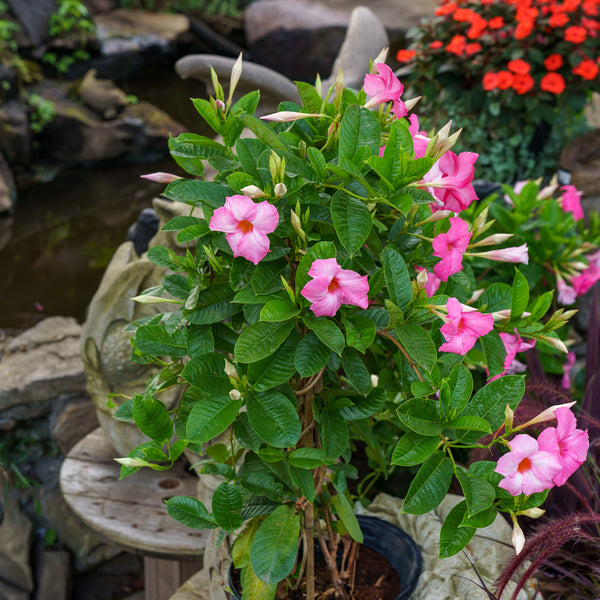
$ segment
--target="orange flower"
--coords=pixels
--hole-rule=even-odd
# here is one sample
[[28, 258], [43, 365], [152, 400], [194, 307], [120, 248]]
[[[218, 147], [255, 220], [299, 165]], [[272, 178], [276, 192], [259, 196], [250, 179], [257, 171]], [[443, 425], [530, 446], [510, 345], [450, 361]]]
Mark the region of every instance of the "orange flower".
[[583, 27], [575, 26], [571, 26], [566, 29], [564, 33], [564, 37], [565, 41], [568, 41], [576, 44], [581, 43], [587, 39], [587, 30]]
[[515, 59], [508, 62], [507, 66], [508, 70], [515, 74], [520, 75], [524, 75], [530, 72], [531, 68], [530, 64], [525, 61], [521, 59]]
[[462, 22], [470, 22], [473, 18], [476, 13], [472, 9], [466, 8], [457, 8], [452, 16], [455, 21]]
[[599, 12], [598, 4], [597, 0], [584, 0], [582, 7], [584, 12], [589, 16], [598, 16]]
[[438, 49], [442, 47], [443, 45], [443, 44], [440, 40], [436, 40], [432, 42], [431, 41], [430, 48], [433, 49]]
[[557, 53], [550, 55], [544, 60], [544, 64], [545, 68], [549, 71], [555, 71], [559, 69], [563, 64], [563, 60], [561, 55]]
[[458, 7], [457, 2], [449, 2], [439, 7], [435, 11], [435, 16], [445, 16], [453, 13]]
[[491, 18], [488, 23], [490, 29], [499, 29], [505, 26], [504, 20], [502, 16], [497, 16], [492, 18]]
[[497, 73], [498, 77], [498, 88], [502, 90], [509, 89], [512, 85], [514, 80], [514, 76], [510, 71], [502, 70]]
[[482, 47], [479, 43], [468, 43], [470, 44], [466, 44], [465, 48], [466, 56], [470, 56], [477, 53], [477, 52], [481, 51]]
[[467, 37], [470, 39], [478, 39], [483, 33], [486, 29], [488, 25], [487, 20], [483, 18], [476, 14], [471, 22], [471, 26], [467, 33]]
[[566, 11], [571, 12], [575, 10], [580, 5], [581, 1], [582, 0], [564, 0], [563, 2], [563, 6]]
[[529, 20], [525, 20], [520, 22], [519, 22], [514, 32], [514, 37], [517, 39], [523, 39], [529, 36], [532, 32], [534, 28], [534, 22]]
[[482, 83], [484, 90], [489, 91], [498, 88], [498, 74], [492, 71], [485, 73], [483, 78]]
[[569, 22], [569, 16], [564, 13], [555, 13], [550, 17], [548, 22], [550, 26], [554, 28], [561, 27], [565, 25]]
[[399, 49], [396, 55], [396, 59], [400, 62], [408, 62], [413, 59], [416, 55], [416, 50], [413, 49], [409, 50], [403, 49]]
[[576, 67], [572, 69], [573, 73], [580, 76], [584, 79], [588, 80], [592, 80], [596, 78], [600, 70], [600, 68], [596, 62], [588, 58], [586, 58], [579, 63]]
[[563, 78], [560, 74], [556, 73], [547, 73], [540, 82], [540, 87], [543, 91], [547, 91], [554, 94], [558, 95], [562, 93], [565, 88], [565, 82]]
[[534, 84], [534, 79], [528, 73], [526, 74], [515, 75], [512, 86], [515, 91], [520, 95], [524, 94], [531, 90]]
[[466, 44], [466, 40], [464, 36], [460, 35], [455, 35], [450, 42], [446, 47], [446, 50], [451, 53], [455, 54], [460, 57], [465, 51]]

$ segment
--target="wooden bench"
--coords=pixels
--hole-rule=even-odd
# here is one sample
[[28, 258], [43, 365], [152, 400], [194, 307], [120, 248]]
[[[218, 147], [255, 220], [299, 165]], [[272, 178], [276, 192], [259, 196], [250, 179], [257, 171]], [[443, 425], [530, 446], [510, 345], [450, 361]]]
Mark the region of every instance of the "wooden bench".
[[190, 577], [202, 567], [202, 557], [209, 532], [205, 530], [194, 530], [181, 525], [169, 516], [163, 500], [175, 495], [196, 496], [197, 476], [186, 471], [179, 462], [171, 470], [160, 472], [143, 469], [119, 482], [120, 466], [114, 459], [117, 455], [98, 428], [77, 443], [66, 457], [60, 472], [60, 485], [65, 499], [76, 515], [91, 529], [103, 539], [129, 552], [144, 555], [145, 600], [167, 600]]

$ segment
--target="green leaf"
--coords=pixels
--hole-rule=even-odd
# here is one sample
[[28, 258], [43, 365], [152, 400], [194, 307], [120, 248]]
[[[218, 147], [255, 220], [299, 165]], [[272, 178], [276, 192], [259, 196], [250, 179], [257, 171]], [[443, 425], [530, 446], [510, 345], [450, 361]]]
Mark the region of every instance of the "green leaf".
[[290, 335], [277, 352], [266, 358], [248, 365], [247, 374], [252, 386], [255, 391], [264, 391], [285, 383], [289, 381], [296, 371], [294, 360], [297, 346], [300, 338], [296, 330], [292, 330]]
[[494, 329], [480, 339], [486, 362], [488, 366], [490, 376], [494, 376], [504, 372], [504, 363], [506, 356], [506, 350], [502, 341], [497, 331]]
[[260, 320], [267, 322], [276, 322], [285, 321], [294, 317], [300, 313], [300, 309], [298, 308], [290, 302], [278, 299], [273, 299], [266, 303], [260, 313]]
[[223, 482], [219, 485], [214, 492], [212, 498], [212, 511], [215, 519], [219, 525], [225, 530], [230, 531], [236, 529], [241, 526], [242, 522], [241, 512], [243, 505], [243, 499], [240, 491], [235, 485]]
[[260, 140], [274, 150], [278, 150], [284, 152], [288, 149], [286, 145], [269, 126], [259, 119], [251, 115], [247, 114], [243, 116], [243, 122], [256, 136]]
[[290, 475], [293, 483], [298, 489], [300, 493], [296, 493], [296, 495], [302, 496], [307, 499], [310, 503], [313, 503], [316, 495], [314, 480], [312, 471], [290, 466], [289, 469]]
[[116, 411], [112, 415], [115, 419], [126, 422], [134, 422], [133, 406], [135, 398], [130, 398], [118, 407]]
[[330, 408], [322, 411], [319, 415], [320, 419], [321, 435], [324, 453], [329, 458], [337, 458], [342, 455], [349, 445], [349, 436], [348, 427], [344, 418], [337, 410]]
[[352, 160], [358, 149], [365, 146], [369, 149], [371, 155], [378, 155], [381, 144], [381, 133], [379, 123], [376, 115], [369, 110], [356, 105], [352, 105], [347, 108], [342, 119], [340, 127], [339, 144], [339, 153], [340, 159], [344, 158]]
[[390, 300], [403, 311], [412, 299], [412, 290], [410, 278], [405, 261], [399, 253], [388, 245], [383, 251], [384, 271], [385, 279]]
[[300, 532], [300, 515], [295, 512], [294, 506], [283, 505], [274, 510], [261, 524], [254, 537], [250, 553], [250, 560], [252, 568], [258, 577], [265, 583], [277, 583], [290, 574], [296, 561], [299, 536]]
[[208, 396], [197, 403], [191, 411], [187, 419], [186, 432], [186, 437], [188, 441], [195, 443], [202, 443], [210, 441], [222, 433], [225, 429], [231, 425], [238, 414], [242, 404], [241, 400], [232, 400], [228, 394], [214, 396]]
[[364, 353], [374, 340], [376, 335], [376, 327], [374, 322], [366, 317], [356, 314], [343, 319], [346, 331], [346, 340], [349, 345]]
[[360, 526], [350, 503], [344, 494], [338, 494], [331, 497], [331, 501], [338, 515], [344, 526], [352, 538], [359, 543], [363, 543], [363, 535]]
[[173, 434], [173, 426], [169, 415], [163, 403], [157, 400], [139, 395], [136, 395], [133, 405], [133, 413], [136, 424], [143, 433], [150, 438], [158, 442], [166, 442]]
[[512, 288], [508, 284], [502, 283], [493, 283], [483, 293], [478, 302], [479, 311], [489, 313], [502, 310], [508, 310], [511, 308]]
[[138, 328], [136, 333], [132, 340], [135, 347], [142, 353], [157, 356], [169, 356], [173, 358], [181, 358], [187, 354], [188, 334], [187, 329], [177, 329], [169, 335], [166, 330], [164, 325], [146, 325]]
[[429, 458], [421, 467], [412, 482], [407, 493], [403, 504], [402, 511], [411, 514], [425, 514], [439, 505], [449, 490], [453, 472], [453, 463], [451, 458], [445, 456], [444, 452], [438, 451]]
[[290, 320], [276, 323], [258, 322], [246, 328], [240, 335], [236, 343], [234, 352], [236, 361], [243, 363], [251, 363], [256, 362], [273, 354], [288, 337], [294, 326], [294, 320]]
[[322, 369], [327, 363], [331, 355], [331, 349], [321, 342], [313, 332], [309, 331], [300, 341], [297, 346], [294, 360], [295, 370], [297, 370], [301, 377], [308, 377], [313, 375]]
[[435, 452], [440, 444], [440, 437], [425, 436], [409, 431], [400, 438], [395, 448], [392, 456], [391, 463], [400, 466], [411, 466], [421, 464], [430, 456]]
[[466, 502], [463, 501], [453, 507], [446, 517], [440, 531], [440, 543], [439, 558], [447, 558], [456, 554], [465, 547], [473, 537], [477, 528], [466, 526], [461, 526], [466, 512]]
[[302, 469], [315, 469], [320, 466], [327, 464], [327, 459], [323, 450], [318, 448], [312, 448], [308, 447], [306, 448], [299, 448], [290, 452], [288, 459], [291, 466]]
[[169, 184], [163, 194], [165, 197], [195, 206], [200, 206], [205, 205], [213, 209], [219, 208], [224, 205], [227, 192], [225, 187], [217, 183], [185, 179], [180, 179]]
[[468, 368], [461, 363], [454, 366], [451, 371], [448, 378], [448, 383], [450, 387], [451, 394], [446, 409], [449, 414], [454, 410], [454, 414], [459, 414], [466, 406], [471, 396], [473, 387], [473, 378]]
[[249, 473], [243, 476], [245, 477], [239, 479], [240, 484], [254, 495], [265, 496], [275, 501], [280, 502], [283, 495], [283, 485], [266, 474]]
[[371, 215], [367, 207], [365, 202], [349, 195], [342, 190], [338, 190], [334, 195], [331, 201], [330, 207], [333, 223], [339, 240], [350, 255], [355, 254], [364, 244], [371, 230]]
[[326, 163], [325, 159], [323, 155], [318, 149], [310, 146], [307, 150], [307, 155], [311, 164], [317, 175], [319, 179], [323, 179], [326, 174]]
[[198, 296], [195, 309], [188, 311], [184, 311], [185, 318], [192, 324], [203, 325], [218, 323], [226, 320], [240, 311], [241, 307], [233, 302], [233, 291], [228, 283], [222, 283], [213, 285], [201, 291]]
[[526, 278], [518, 269], [515, 269], [515, 273], [513, 281], [511, 300], [511, 310], [510, 317], [511, 321], [520, 319], [529, 302], [529, 285]]
[[246, 567], [250, 561], [250, 550], [252, 541], [260, 523], [259, 519], [253, 519], [236, 538], [233, 544], [231, 554], [233, 562], [236, 568], [240, 569]]
[[220, 526], [208, 512], [205, 506], [198, 499], [187, 496], [176, 496], [169, 499], [165, 502], [168, 514], [177, 521], [188, 527], [195, 529], [214, 529]]
[[395, 330], [400, 342], [411, 358], [416, 365], [423, 368], [430, 373], [437, 361], [437, 349], [429, 333], [421, 326], [410, 323], [407, 323], [401, 326], [397, 326]]
[[489, 423], [492, 431], [496, 430], [504, 422], [505, 414], [505, 408], [507, 404], [514, 410], [515, 410], [523, 396], [525, 389], [524, 378], [521, 376], [511, 376], [507, 375], [491, 382], [479, 389], [469, 402], [465, 410], [467, 414], [481, 417]]
[[378, 412], [386, 401], [386, 395], [384, 387], [377, 387], [372, 389], [366, 398], [353, 398], [353, 405], [342, 408], [340, 413], [346, 421], [352, 421], [365, 419]]
[[436, 401], [423, 398], [412, 398], [398, 406], [397, 413], [400, 421], [415, 433], [426, 436], [439, 436], [445, 426], [439, 420]]
[[481, 436], [483, 434], [488, 434], [492, 433], [489, 423], [484, 419], [480, 417], [471, 415], [461, 415], [447, 424], [447, 427], [455, 429], [476, 432]]
[[260, 393], [251, 393], [247, 395], [247, 408], [249, 424], [259, 437], [269, 444], [278, 448], [290, 447], [295, 445], [301, 435], [301, 425], [295, 408], [285, 396], [275, 391], [269, 391]]
[[222, 126], [221, 122], [217, 117], [215, 109], [211, 106], [210, 102], [204, 99], [196, 98], [192, 100], [193, 104], [198, 113], [202, 116], [207, 123], [215, 132], [220, 133]]
[[307, 327], [314, 332], [321, 342], [327, 346], [333, 351], [340, 356], [345, 346], [345, 341], [343, 333], [332, 320], [326, 317], [316, 317], [311, 313], [307, 313], [303, 318]]
[[372, 387], [371, 375], [362, 360], [359, 354], [354, 350], [350, 348], [346, 348], [342, 353], [341, 362], [346, 376], [354, 388], [365, 397], [371, 391]]
[[188, 353], [191, 359], [197, 356], [214, 352], [214, 337], [211, 328], [207, 326], [196, 326], [192, 325], [189, 329], [188, 342]]
[[468, 474], [462, 468], [455, 468], [455, 474], [461, 486], [466, 501], [467, 509], [467, 516], [472, 516], [489, 508], [493, 505], [495, 498], [495, 489], [493, 485], [485, 479]]

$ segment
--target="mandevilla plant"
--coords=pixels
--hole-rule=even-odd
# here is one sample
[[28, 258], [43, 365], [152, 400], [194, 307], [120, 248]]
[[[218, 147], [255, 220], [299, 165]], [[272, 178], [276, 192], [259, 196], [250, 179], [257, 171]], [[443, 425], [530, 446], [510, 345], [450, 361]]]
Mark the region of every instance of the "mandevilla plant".
[[[165, 226], [185, 248], [183, 255], [159, 245], [148, 250], [148, 258], [168, 271], [160, 286], [145, 291], [136, 301], [171, 303], [175, 309], [134, 322], [132, 360], [158, 367], [145, 390], [119, 408], [117, 417], [131, 416], [150, 440], [120, 460], [124, 477], [143, 466], [165, 470], [186, 448], [204, 455], [198, 471], [222, 477], [209, 508], [193, 497], [173, 497], [166, 502], [170, 515], [191, 527], [236, 532], [232, 560], [240, 570], [244, 598], [274, 599], [278, 586], [293, 585], [306, 574], [308, 599], [314, 598], [314, 544], [321, 546], [337, 597], [348, 598], [346, 563], [338, 566], [334, 559], [343, 546], [345, 562], [362, 539], [347, 481], [355, 477], [350, 440], [359, 436], [369, 443], [370, 421], [396, 415], [404, 431], [392, 455], [394, 465], [420, 466], [404, 500], [403, 511], [424, 514], [442, 502], [455, 476], [466, 498], [448, 514], [441, 533], [440, 557], [454, 555], [501, 510], [513, 516], [535, 513], [551, 486], [561, 484], [585, 458], [587, 433], [575, 429], [568, 406], [550, 408], [535, 421], [558, 418], [558, 428], [539, 442], [522, 431], [528, 424], [513, 428], [512, 414], [524, 394], [523, 377], [503, 374], [506, 352], [500, 335], [515, 333], [548, 348], [565, 349], [556, 332], [568, 319], [560, 312], [548, 316], [549, 298], [530, 297], [527, 279], [515, 268], [512, 286], [477, 288], [471, 269], [461, 266], [464, 251], [503, 244], [510, 235], [483, 236], [491, 223], [480, 217], [470, 222], [455, 215], [477, 200], [471, 184], [476, 154], [453, 154], [448, 126], [431, 139], [419, 133], [415, 118], [404, 118], [415, 103], [401, 100], [403, 87], [383, 61], [376, 61], [360, 92], [344, 88], [342, 74], [331, 90], [298, 82], [301, 105], [283, 102], [279, 112], [259, 119], [253, 116], [260, 97], [257, 90], [232, 103], [232, 95], [241, 70], [241, 59], [233, 69], [228, 100], [214, 75], [215, 98], [193, 100], [196, 109], [223, 141], [188, 133], [170, 141], [172, 156], [193, 178], [156, 174], [148, 176], [169, 183], [163, 195], [202, 210], [204, 217], [178, 216]], [[511, 450], [499, 462], [483, 461], [464, 468], [455, 457], [457, 450], [495, 445]], [[488, 261], [528, 262], [526, 248], [501, 248], [477, 254]], [[170, 413], [160, 401], [161, 391], [181, 384], [181, 401]], [[472, 368], [494, 379], [474, 392]], [[214, 181], [204, 181], [204, 159], [219, 171]], [[477, 440], [494, 432], [493, 442], [484, 446]], [[240, 138], [243, 128], [251, 130], [256, 138]]]

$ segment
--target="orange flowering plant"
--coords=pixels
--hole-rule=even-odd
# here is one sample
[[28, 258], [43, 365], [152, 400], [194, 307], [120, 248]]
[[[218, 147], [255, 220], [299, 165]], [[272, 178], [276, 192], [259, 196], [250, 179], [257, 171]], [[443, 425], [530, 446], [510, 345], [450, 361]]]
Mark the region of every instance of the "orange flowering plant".
[[442, 0], [433, 19], [411, 32], [412, 42], [409, 49], [400, 49], [396, 58], [410, 67], [409, 79], [424, 91], [424, 99], [433, 111], [454, 119], [459, 127], [469, 120], [468, 131], [463, 132], [462, 143], [480, 153], [479, 172], [487, 178], [508, 181], [554, 171], [559, 153], [569, 138], [585, 128], [583, 110], [592, 92], [600, 90], [600, 0]]

